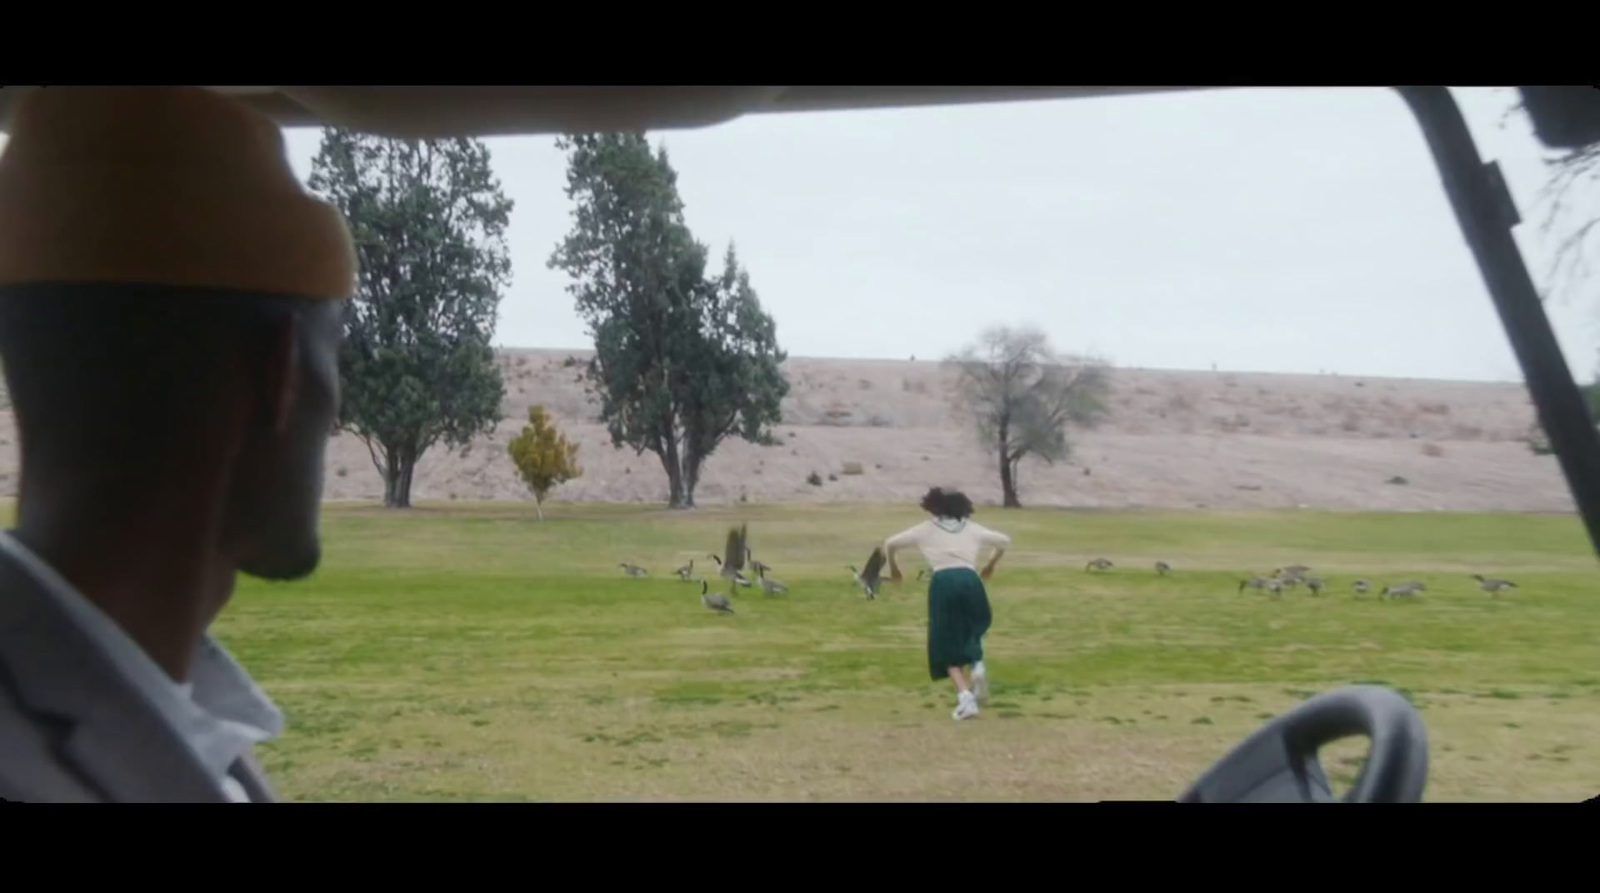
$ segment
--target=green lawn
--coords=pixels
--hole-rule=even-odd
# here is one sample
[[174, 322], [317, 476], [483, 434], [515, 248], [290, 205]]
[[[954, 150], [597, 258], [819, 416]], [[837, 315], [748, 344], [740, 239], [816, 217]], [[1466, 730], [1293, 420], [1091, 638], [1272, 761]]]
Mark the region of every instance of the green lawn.
[[[340, 506], [325, 511], [325, 565], [312, 580], [286, 586], [245, 581], [215, 630], [288, 712], [288, 732], [261, 753], [283, 796], [297, 800], [1049, 800], [1170, 798], [1265, 719], [1314, 692], [1360, 680], [1402, 688], [1423, 710], [1433, 744], [1429, 800], [1579, 800], [1600, 791], [1600, 578], [1579, 521], [1568, 517], [1280, 513], [1154, 514], [983, 510], [979, 520], [1012, 534], [1016, 545], [990, 585], [996, 621], [987, 643], [994, 700], [977, 721], [953, 723], [950, 685], [927, 680], [923, 649], [925, 592], [910, 579], [869, 603], [851, 585], [845, 563], [861, 563], [876, 540], [921, 519], [914, 508], [748, 506], [681, 513], [620, 507], [552, 506], [541, 523], [525, 505], [451, 505], [396, 512]], [[735, 591], [736, 616], [713, 615], [671, 570], [692, 557], [702, 570], [731, 522], [749, 521], [752, 548], [792, 590], [786, 597]], [[1325, 597], [1238, 595], [1240, 576], [1303, 562], [1331, 581]], [[1380, 583], [1423, 578], [1430, 590], [1413, 603], [1354, 598], [1348, 584], [1359, 575]], [[1324, 752], [1330, 775], [1347, 786], [1365, 742], [1344, 742]], [[1477, 572], [1514, 578], [1523, 588], [1492, 600], [1468, 576]], [[1102, 554], [1118, 564], [1109, 574], [1085, 574], [1083, 563]], [[647, 565], [651, 579], [625, 579], [619, 561]], [[1150, 568], [1160, 558], [1176, 567], [1164, 580]]]

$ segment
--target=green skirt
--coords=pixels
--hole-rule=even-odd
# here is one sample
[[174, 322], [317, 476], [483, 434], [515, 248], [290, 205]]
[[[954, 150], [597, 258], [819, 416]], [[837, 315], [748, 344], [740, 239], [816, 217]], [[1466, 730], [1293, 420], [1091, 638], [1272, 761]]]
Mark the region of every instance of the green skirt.
[[928, 656], [930, 677], [936, 681], [948, 678], [949, 667], [971, 665], [983, 659], [982, 640], [992, 621], [990, 605], [982, 578], [974, 569], [952, 568], [936, 572], [930, 580], [928, 594], [929, 625], [928, 634]]

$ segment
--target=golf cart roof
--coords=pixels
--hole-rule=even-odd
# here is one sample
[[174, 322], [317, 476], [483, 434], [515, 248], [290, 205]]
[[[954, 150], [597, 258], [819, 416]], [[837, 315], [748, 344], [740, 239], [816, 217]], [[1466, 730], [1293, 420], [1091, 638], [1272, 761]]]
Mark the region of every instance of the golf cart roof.
[[[334, 125], [396, 137], [531, 135], [615, 129], [660, 130], [712, 126], [751, 114], [902, 107], [1096, 97], [1231, 88], [1210, 86], [366, 86], [239, 86], [211, 88], [236, 95], [286, 127]], [[1600, 91], [1588, 86], [1527, 86], [1518, 88], [1541, 141], [1550, 147], [1570, 148], [1600, 141]], [[37, 87], [0, 86], [0, 132], [7, 127], [10, 110], [21, 93]]]
[[[247, 87], [212, 87], [237, 96], [286, 127], [334, 125], [394, 137], [499, 136], [628, 129], [659, 130], [712, 126], [750, 114], [1035, 100], [1201, 89], [1175, 86], [780, 86], [359, 86]], [[0, 130], [6, 126], [10, 110], [20, 93], [33, 87], [0, 87]]]

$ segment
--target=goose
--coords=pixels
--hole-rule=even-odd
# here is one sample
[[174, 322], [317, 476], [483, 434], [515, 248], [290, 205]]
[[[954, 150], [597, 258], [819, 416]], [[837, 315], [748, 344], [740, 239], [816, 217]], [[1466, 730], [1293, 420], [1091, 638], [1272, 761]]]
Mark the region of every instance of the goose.
[[753, 558], [753, 553], [746, 544], [745, 550], [747, 566], [759, 575], [767, 571], [773, 570], [773, 567]]
[[692, 558], [686, 565], [680, 567], [675, 571], [682, 581], [688, 582], [693, 580], [693, 568], [694, 562]]
[[1402, 584], [1387, 586], [1383, 589], [1382, 594], [1385, 598], [1397, 598], [1402, 596], [1413, 597], [1421, 590], [1420, 584], [1413, 582], [1408, 582]]
[[1099, 571], [1103, 571], [1113, 568], [1114, 564], [1110, 560], [1103, 558], [1096, 558], [1087, 563], [1085, 567], [1086, 572]]
[[919, 570], [916, 579], [919, 583], [920, 582], [929, 576], [929, 572], [927, 568]]
[[786, 586], [781, 582], [766, 576], [766, 568], [762, 567], [759, 576], [760, 586], [765, 593], [769, 595], [786, 593], [788, 591]]
[[1171, 570], [1171, 566], [1166, 561], [1157, 561], [1154, 566], [1158, 575], [1164, 576]]
[[1273, 578], [1278, 580], [1284, 588], [1291, 588], [1305, 581], [1306, 573], [1309, 569], [1297, 565], [1285, 568], [1280, 568], [1274, 571]]
[[619, 564], [624, 570], [629, 577], [639, 578], [647, 576], [648, 572], [645, 568], [624, 562]]
[[721, 557], [714, 554], [708, 554], [708, 557], [717, 562], [720, 569], [719, 574], [724, 578], [737, 585], [749, 585], [748, 581], [740, 571], [731, 568], [728, 564], [724, 563]]
[[730, 528], [725, 546], [725, 558], [714, 554], [709, 556], [719, 564], [720, 575], [736, 585], [748, 587], [752, 585], [748, 578], [741, 572], [746, 552], [747, 525], [742, 525], [738, 528]]
[[1284, 588], [1284, 584], [1279, 579], [1270, 579], [1266, 581], [1266, 590], [1270, 593], [1273, 598], [1280, 598]]
[[1312, 596], [1320, 596], [1321, 592], [1325, 585], [1325, 583], [1320, 577], [1306, 577], [1304, 581], [1308, 587]]
[[1496, 596], [1505, 589], [1509, 588], [1513, 589], [1518, 588], [1516, 584], [1510, 580], [1491, 578], [1487, 578], [1480, 574], [1472, 576], [1479, 581], [1482, 590]]
[[735, 613], [727, 596], [719, 593], [710, 593], [708, 584], [702, 580], [702, 603], [710, 610], [732, 614]]
[[863, 570], [858, 571], [854, 565], [846, 565], [854, 576], [855, 581], [863, 590], [869, 599], [875, 599], [881, 586], [881, 570], [886, 561], [885, 553], [880, 546], [873, 550]]
[[1264, 589], [1270, 580], [1257, 576], [1254, 576], [1240, 581], [1238, 589], [1239, 594], [1243, 592], [1245, 588]]
[[1369, 591], [1370, 585], [1365, 579], [1359, 579], [1353, 582], [1353, 590], [1358, 594], [1365, 594]]

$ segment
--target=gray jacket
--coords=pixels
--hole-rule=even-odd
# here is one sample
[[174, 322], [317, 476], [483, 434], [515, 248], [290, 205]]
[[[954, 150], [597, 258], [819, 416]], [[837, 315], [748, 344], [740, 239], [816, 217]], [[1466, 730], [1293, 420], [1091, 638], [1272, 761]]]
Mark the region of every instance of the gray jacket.
[[[7, 549], [0, 549], [0, 799], [24, 802], [233, 802], [193, 748], [164, 716], [146, 691], [132, 683], [37, 577]], [[276, 799], [252, 753], [246, 748], [227, 771], [254, 803]], [[236, 680], [213, 673], [213, 680], [197, 678], [196, 694]]]

